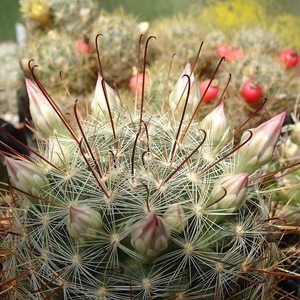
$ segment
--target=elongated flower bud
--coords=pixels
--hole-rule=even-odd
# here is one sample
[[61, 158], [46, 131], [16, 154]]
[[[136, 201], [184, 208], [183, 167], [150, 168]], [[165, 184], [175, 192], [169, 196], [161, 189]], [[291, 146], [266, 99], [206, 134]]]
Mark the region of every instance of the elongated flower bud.
[[[208, 204], [216, 203], [211, 206], [210, 209], [222, 209], [221, 213], [228, 212], [232, 212], [242, 207], [245, 203], [245, 199], [247, 190], [248, 179], [249, 173], [239, 173], [237, 174], [230, 174], [223, 176], [217, 180], [212, 191]], [[224, 194], [226, 190], [226, 195]]]
[[213, 147], [219, 144], [221, 140], [225, 140], [230, 132], [230, 130], [229, 123], [224, 111], [224, 102], [223, 102], [219, 105], [211, 112], [205, 117], [201, 123], [201, 128], [206, 131], [207, 135], [207, 140], [209, 144], [212, 148]]
[[200, 99], [200, 94], [198, 86], [196, 81], [194, 75], [191, 70], [191, 63], [188, 61], [182, 73], [169, 97], [169, 104], [170, 108], [176, 115], [181, 114], [185, 103], [188, 92], [188, 79], [185, 75], [190, 76], [190, 92], [188, 102], [187, 112], [191, 113], [196, 106]]
[[175, 205], [177, 204], [170, 206], [167, 210], [164, 215], [164, 221], [173, 229], [179, 232], [181, 232], [183, 231], [187, 224], [187, 222], [185, 214], [183, 209], [181, 205]]
[[41, 91], [37, 86], [33, 84], [33, 82], [26, 78], [25, 81], [29, 98], [29, 107], [32, 119], [34, 124], [41, 133], [46, 137], [48, 137], [57, 133], [61, 133], [66, 132], [65, 126], [60, 118], [48, 101]]
[[142, 255], [150, 257], [154, 257], [167, 248], [168, 244], [168, 240], [170, 236], [170, 230], [165, 223], [163, 219], [153, 214], [143, 218], [135, 224], [131, 233], [132, 236], [131, 243], [138, 253], [142, 254]]
[[[253, 134], [250, 140], [236, 152], [237, 158], [236, 172], [246, 172], [250, 174], [254, 172], [259, 168], [271, 160], [275, 148], [281, 133], [282, 126], [286, 113], [287, 112], [282, 112], [274, 117], [268, 121], [253, 129], [251, 129], [252, 134]], [[247, 130], [243, 135], [241, 139], [241, 143], [247, 139], [251, 135]]]
[[81, 241], [94, 239], [97, 235], [97, 230], [101, 229], [102, 220], [99, 212], [90, 207], [85, 205], [79, 206], [69, 206], [69, 213], [66, 222], [67, 229], [69, 233], [72, 237]]
[[28, 161], [17, 160], [10, 157], [4, 156], [5, 163], [7, 168], [7, 172], [12, 185], [21, 190], [31, 194], [38, 197], [38, 192], [41, 188], [45, 188], [49, 183], [48, 179], [45, 177], [40, 168]]
[[[115, 109], [121, 107], [121, 103], [119, 98], [113, 89], [104, 81], [102, 77], [99, 73], [98, 75], [98, 80], [97, 80], [95, 92], [94, 97], [91, 104], [92, 111], [92, 115], [97, 118], [100, 119], [105, 118], [109, 119], [109, 112], [107, 102], [108, 101], [111, 112]], [[106, 100], [105, 94], [103, 89], [103, 85], [105, 86], [107, 101]]]

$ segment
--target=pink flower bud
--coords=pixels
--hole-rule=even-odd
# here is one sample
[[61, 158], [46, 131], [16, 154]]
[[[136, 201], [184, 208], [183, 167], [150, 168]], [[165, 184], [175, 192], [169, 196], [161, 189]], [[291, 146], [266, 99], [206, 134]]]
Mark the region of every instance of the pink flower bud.
[[5, 163], [7, 168], [7, 172], [12, 185], [21, 190], [31, 194], [38, 197], [38, 191], [42, 188], [46, 187], [49, 183], [47, 178], [44, 175], [40, 168], [28, 161], [17, 160], [10, 157], [4, 156]]
[[[212, 191], [210, 199], [208, 204], [216, 203], [209, 208], [214, 210], [218, 209], [222, 210], [221, 213], [232, 212], [240, 208], [245, 204], [245, 200], [248, 182], [248, 178], [249, 174], [247, 173], [239, 173], [237, 174], [230, 174], [223, 176], [217, 180]], [[226, 195], [224, 194], [226, 189]]]
[[207, 135], [207, 143], [213, 147], [214, 147], [227, 138], [230, 131], [229, 123], [224, 111], [224, 102], [223, 102], [219, 105], [211, 112], [205, 117], [201, 123], [201, 128], [206, 131]]
[[53, 135], [57, 132], [61, 132], [66, 131], [65, 127], [63, 123], [60, 118], [41, 91], [37, 86], [33, 84], [33, 82], [26, 78], [25, 81], [29, 98], [29, 107], [32, 119], [34, 124], [41, 133], [46, 137]]
[[168, 245], [168, 240], [170, 236], [170, 230], [165, 223], [163, 219], [153, 214], [144, 217], [134, 225], [131, 235], [132, 235], [131, 243], [133, 247], [137, 250], [137, 252], [145, 256], [152, 257], [158, 255], [162, 251], [166, 249]]
[[98, 73], [98, 78], [95, 90], [94, 97], [91, 104], [92, 112], [93, 116], [101, 119], [102, 118], [109, 118], [107, 102], [106, 101], [104, 90], [102, 85], [106, 86], [105, 87], [107, 98], [109, 105], [111, 111], [116, 108], [121, 107], [120, 99], [119, 98], [115, 92], [105, 81], [102, 83], [103, 79], [101, 75], [99, 74]]
[[191, 63], [188, 61], [182, 73], [169, 97], [169, 105], [174, 114], [181, 114], [186, 100], [188, 89], [188, 79], [185, 75], [190, 76], [190, 91], [187, 110], [191, 113], [196, 106], [200, 100], [200, 94], [197, 82], [196, 81], [194, 75], [191, 71]]
[[[273, 153], [279, 139], [282, 127], [283, 122], [287, 112], [282, 112], [274, 117], [268, 121], [251, 130], [252, 134], [253, 134], [250, 140], [246, 144], [236, 151], [236, 172], [243, 172], [252, 173], [265, 164], [270, 161], [273, 156]], [[241, 139], [241, 143], [249, 138], [250, 134], [247, 130], [243, 135]]]
[[79, 206], [69, 206], [69, 213], [67, 217], [66, 222], [67, 229], [69, 233], [72, 237], [81, 241], [94, 239], [97, 235], [97, 230], [101, 229], [102, 222], [101, 217], [99, 212], [90, 207], [85, 205]]

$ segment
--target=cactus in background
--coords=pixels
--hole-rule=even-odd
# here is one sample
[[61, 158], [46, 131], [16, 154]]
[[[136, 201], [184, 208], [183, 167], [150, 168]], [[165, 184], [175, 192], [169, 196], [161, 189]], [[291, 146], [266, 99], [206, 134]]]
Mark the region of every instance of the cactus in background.
[[111, 14], [102, 11], [98, 17], [92, 25], [89, 37], [93, 39], [97, 34], [102, 33], [103, 35], [99, 41], [99, 48], [103, 66], [105, 69], [105, 77], [109, 82], [113, 82], [120, 86], [127, 86], [130, 78], [132, 75], [132, 67], [137, 65], [136, 60], [138, 49], [138, 39], [141, 34], [146, 34], [148, 29], [149, 24], [146, 22], [138, 23], [137, 19], [130, 15], [126, 14], [122, 9]]
[[21, 0], [20, 3], [20, 11], [23, 15], [25, 20], [30, 24], [31, 22], [31, 25], [35, 24], [35, 26], [48, 24], [50, 21], [50, 4], [48, 0]]
[[245, 132], [240, 144], [233, 146], [234, 132], [224, 110], [224, 103], [220, 103], [201, 123], [195, 119], [200, 103], [199, 93], [193, 93], [192, 71], [187, 67], [179, 80], [167, 103], [173, 108], [165, 111], [158, 106], [150, 111], [145, 110], [146, 100], [142, 95], [135, 104], [138, 109], [121, 107], [123, 103], [105, 81], [103, 72], [99, 75], [92, 104], [92, 113], [84, 119], [79, 114], [75, 100], [73, 116], [68, 118], [46, 91], [31, 67], [34, 83], [26, 79], [32, 115], [38, 111], [39, 103], [43, 103], [43, 115], [32, 117], [39, 142], [39, 150], [31, 150], [32, 158], [16, 154], [13, 158], [4, 153], [9, 177], [7, 196], [2, 198], [1, 233], [1, 295], [7, 299], [150, 299], [219, 299], [273, 299], [280, 290], [276, 286], [279, 277], [297, 277], [285, 271], [284, 261], [287, 256], [277, 248], [282, 233], [275, 219], [270, 218], [261, 183], [266, 174], [262, 166], [270, 160], [280, 134], [285, 112], [254, 129]]
[[[93, 0], [76, 1], [70, 0], [66, 1], [54, 0], [19, 0], [24, 23], [26, 38], [20, 52], [21, 64], [26, 78], [31, 76], [27, 64], [29, 60], [34, 58], [36, 63], [39, 67], [40, 72], [39, 77], [46, 88], [54, 91], [61, 90], [62, 81], [58, 72], [62, 71], [63, 80], [74, 96], [90, 98], [91, 88], [97, 80], [97, 69], [94, 45], [94, 37], [99, 34], [104, 34], [98, 43], [103, 65], [106, 71], [105, 78], [112, 84], [113, 82], [119, 86], [126, 86], [132, 74], [132, 67], [136, 65], [136, 58], [138, 50], [138, 37], [147, 32], [149, 26], [147, 22], [138, 23], [137, 19], [121, 10], [110, 14], [100, 9], [98, 2]], [[60, 93], [58, 102], [64, 107], [69, 108], [70, 101], [64, 94]], [[89, 100], [85, 106], [89, 107]]]
[[257, 54], [267, 54], [271, 56], [275, 56], [278, 55], [278, 49], [281, 49], [283, 46], [283, 42], [278, 36], [268, 29], [263, 27], [257, 27], [254, 26], [242, 28], [238, 31], [236, 33], [233, 38], [232, 43], [234, 47], [240, 47], [245, 50], [250, 49], [254, 52]]
[[[151, 32], [155, 33], [155, 35], [160, 42], [154, 45], [154, 49], [157, 53], [158, 59], [160, 56], [162, 61], [169, 61], [174, 53], [176, 53], [175, 59], [182, 68], [187, 60], [192, 60], [195, 56], [195, 51], [199, 46], [206, 32], [205, 28], [199, 27], [197, 23], [193, 19], [191, 16], [178, 15], [178, 16], [170, 18], [166, 18], [157, 20], [151, 27]], [[180, 47], [180, 44], [184, 42], [185, 47]]]
[[90, 26], [97, 16], [99, 8], [99, 6], [95, 0], [68, 0], [64, 1], [56, 0], [20, 0], [20, 11], [22, 15], [27, 32], [33, 33], [37, 31], [43, 31], [43, 32], [55, 29], [66, 32], [74, 37], [85, 34], [90, 31]]
[[60, 28], [77, 38], [82, 37], [90, 32], [92, 23], [94, 22], [98, 15], [99, 11], [99, 2], [92, 0], [69, 0], [65, 1], [55, 0], [49, 0], [51, 6], [53, 27], [57, 29]]
[[11, 113], [17, 113], [17, 91], [22, 85], [22, 71], [19, 64], [19, 59], [18, 44], [11, 42], [6, 42], [4, 43], [0, 43], [0, 62], [1, 66], [0, 79], [0, 114]]
[[[283, 42], [278, 39], [270, 30], [252, 27], [254, 28], [243, 29], [236, 34], [232, 41], [233, 48], [237, 48], [243, 51], [244, 55], [238, 59], [233, 59], [232, 61], [224, 63], [219, 73], [223, 76], [230, 73], [234, 79], [228, 90], [228, 96], [234, 101], [231, 101], [232, 108], [238, 104], [240, 108], [241, 118], [236, 117], [236, 124], [240, 123], [242, 119], [251, 114], [266, 97], [268, 99], [265, 107], [268, 112], [272, 116], [282, 110], [287, 110], [290, 112], [300, 91], [299, 84], [299, 77], [297, 77], [294, 69], [287, 69], [278, 57], [279, 53], [284, 49]], [[262, 86], [262, 96], [252, 103], [246, 102], [240, 94], [243, 84], [249, 80], [251, 80]], [[263, 117], [262, 114], [258, 114], [252, 121], [252, 126]]]
[[[46, 33], [37, 32], [32, 35], [27, 35], [25, 46], [22, 49], [22, 57], [21, 61], [25, 76], [30, 77], [30, 71], [28, 68], [28, 61], [33, 58], [35, 58], [34, 62], [39, 66], [37, 71], [46, 88], [51, 89], [55, 91], [60, 90], [63, 85], [60, 75], [60, 71], [62, 71], [62, 77], [69, 90], [76, 95], [88, 95], [92, 92], [91, 87], [96, 81], [96, 68], [95, 61], [91, 60], [88, 53], [82, 53], [76, 49], [74, 38], [68, 34], [55, 30], [51, 30]], [[69, 100], [68, 97], [64, 103], [63, 99], [65, 98], [62, 94], [59, 101], [61, 106], [69, 106]]]

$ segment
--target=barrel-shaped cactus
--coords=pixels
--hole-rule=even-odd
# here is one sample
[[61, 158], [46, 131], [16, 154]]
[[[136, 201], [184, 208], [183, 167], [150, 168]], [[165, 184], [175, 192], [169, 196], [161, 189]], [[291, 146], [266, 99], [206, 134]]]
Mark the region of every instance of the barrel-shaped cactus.
[[9, 200], [3, 197], [1, 221], [5, 226], [1, 233], [1, 294], [7, 299], [178, 299], [273, 299], [277, 291], [276, 284], [280, 276], [293, 276], [284, 271], [284, 254], [276, 247], [282, 233], [275, 219], [270, 217], [261, 184], [265, 170], [261, 167], [270, 160], [280, 134], [285, 112], [254, 129], [247, 131], [238, 145], [234, 145], [234, 132], [224, 111], [224, 103], [219, 104], [202, 122], [195, 119], [201, 98], [198, 93], [193, 93], [191, 69], [180, 81], [166, 103], [171, 109], [164, 111], [155, 107], [152, 111], [145, 111], [145, 97], [139, 97], [134, 109], [122, 107], [123, 103], [103, 79], [103, 73], [99, 76], [92, 107], [92, 113], [83, 120], [74, 102], [73, 121], [65, 116], [37, 79], [36, 83], [26, 80], [31, 103], [32, 114], [36, 114], [35, 100], [49, 103], [33, 120], [39, 139], [39, 150], [33, 150], [31, 159], [17, 154], [13, 158], [4, 153], [9, 176], [8, 189]]

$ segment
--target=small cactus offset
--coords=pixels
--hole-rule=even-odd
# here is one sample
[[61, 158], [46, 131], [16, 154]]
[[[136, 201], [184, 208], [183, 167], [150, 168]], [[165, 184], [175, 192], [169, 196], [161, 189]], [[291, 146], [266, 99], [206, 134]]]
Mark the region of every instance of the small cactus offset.
[[90, 299], [100, 300], [109, 299], [160, 299], [213, 299], [275, 299], [278, 290], [277, 282], [281, 277], [296, 276], [284, 271], [285, 254], [277, 248], [282, 233], [276, 218], [270, 218], [262, 181], [267, 175], [263, 166], [270, 161], [279, 138], [285, 116], [283, 112], [255, 128], [245, 131], [238, 146], [233, 144], [235, 132], [225, 114], [224, 102], [219, 103], [201, 122], [195, 117], [201, 103], [199, 92], [195, 87], [192, 69], [187, 66], [168, 99], [169, 110], [162, 111], [159, 106], [145, 109], [147, 100], [142, 94], [135, 108], [125, 108], [124, 102], [104, 80], [105, 71], [99, 75], [89, 117], [83, 119], [74, 100], [74, 112], [72, 117], [63, 113], [31, 69], [35, 83], [27, 79], [26, 84], [30, 101], [30, 108], [39, 146], [39, 150], [32, 150], [29, 158], [18, 154], [11, 156], [3, 152], [9, 178], [6, 197], [1, 200], [1, 294], [4, 299]]

